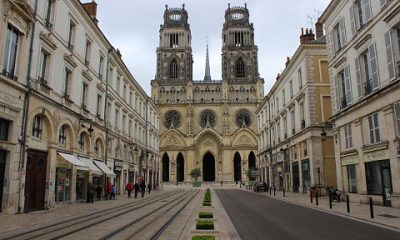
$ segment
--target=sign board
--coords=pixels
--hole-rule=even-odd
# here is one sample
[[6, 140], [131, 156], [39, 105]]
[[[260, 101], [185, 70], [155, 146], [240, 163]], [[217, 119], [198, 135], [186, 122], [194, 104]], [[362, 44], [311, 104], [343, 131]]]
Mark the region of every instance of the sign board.
[[341, 162], [343, 166], [348, 165], [358, 164], [359, 159], [358, 158], [358, 154], [354, 155], [353, 155], [342, 157], [341, 158]]
[[250, 170], [250, 176], [253, 177], [259, 177], [261, 175], [261, 171], [259, 170]]
[[364, 162], [368, 162], [382, 160], [389, 159], [389, 151], [388, 149], [384, 149], [384, 150], [375, 151], [364, 154]]

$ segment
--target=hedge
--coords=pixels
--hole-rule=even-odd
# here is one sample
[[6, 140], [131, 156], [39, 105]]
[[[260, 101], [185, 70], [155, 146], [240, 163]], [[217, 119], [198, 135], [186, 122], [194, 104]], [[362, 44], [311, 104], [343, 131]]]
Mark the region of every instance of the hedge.
[[199, 218], [213, 218], [213, 213], [211, 212], [199, 212]]
[[194, 236], [193, 235], [192, 240], [215, 240], [215, 236], [211, 236], [203, 235], [201, 236]]
[[212, 221], [202, 220], [198, 220], [200, 221], [197, 221], [196, 225], [196, 229], [199, 230], [213, 230], [214, 228], [214, 222]]

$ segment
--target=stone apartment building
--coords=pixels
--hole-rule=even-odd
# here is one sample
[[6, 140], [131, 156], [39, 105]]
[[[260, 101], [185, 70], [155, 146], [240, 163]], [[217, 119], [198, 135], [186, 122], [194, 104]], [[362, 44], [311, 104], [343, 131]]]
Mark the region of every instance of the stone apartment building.
[[271, 186], [288, 191], [299, 192], [307, 192], [311, 186], [316, 185], [322, 187], [336, 185], [335, 164], [332, 133], [328, 122], [331, 116], [331, 101], [325, 38], [321, 23], [316, 23], [316, 37], [312, 29], [302, 30], [299, 46], [292, 58], [288, 58], [283, 72], [277, 76], [276, 81], [272, 88], [257, 109], [259, 150], [258, 154], [259, 166], [261, 170], [261, 179]]
[[57, 204], [85, 201], [88, 184], [105, 186], [108, 181], [116, 185], [117, 193], [123, 193], [126, 183], [141, 178], [157, 186], [159, 180], [159, 159], [158, 155], [159, 135], [158, 129], [159, 113], [155, 105], [128, 70], [121, 58], [121, 53], [113, 47], [98, 27], [96, 16], [97, 4], [93, 2], [83, 4], [78, 0], [37, 0], [33, 1], [17, 0], [0, 1], [0, 8], [5, 12], [1, 15], [0, 54], [1, 68], [0, 81], [0, 131], [0, 180], [2, 184], [0, 191], [1, 211], [8, 213], [25, 212], [52, 208]]
[[371, 196], [375, 202], [389, 206], [400, 207], [400, 143], [399, 139], [400, 135], [400, 2], [393, 0], [373, 0], [345, 1], [333, 0], [320, 18], [326, 29], [333, 112], [331, 120], [333, 124], [336, 166], [338, 183], [338, 188], [349, 194], [352, 201], [366, 203]]
[[257, 134], [257, 123], [255, 113], [256, 108], [263, 98], [263, 79], [259, 77], [258, 66], [258, 49], [254, 41], [254, 28], [250, 20], [249, 12], [247, 6], [233, 7], [229, 5], [225, 13], [225, 20], [222, 32], [222, 80], [213, 80], [211, 76], [207, 51], [206, 68], [204, 80], [194, 80], [191, 42], [192, 38], [187, 12], [184, 6], [180, 8], [171, 8], [167, 7], [164, 13], [164, 21], [160, 29], [160, 44], [157, 50], [157, 70], [156, 79], [152, 81], [152, 97], [159, 108], [162, 121], [160, 125], [161, 140], [160, 151], [162, 158], [162, 182], [189, 183], [193, 181], [190, 175], [191, 169], [200, 168], [201, 172], [201, 180], [207, 182], [223, 182], [248, 181], [248, 169], [256, 168]]

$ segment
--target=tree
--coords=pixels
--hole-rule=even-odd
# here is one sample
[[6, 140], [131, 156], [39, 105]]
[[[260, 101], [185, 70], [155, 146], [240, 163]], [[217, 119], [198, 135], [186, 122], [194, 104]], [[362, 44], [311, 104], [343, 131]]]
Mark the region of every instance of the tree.
[[190, 175], [191, 177], [195, 179], [195, 182], [197, 182], [198, 177], [202, 176], [201, 175], [201, 173], [200, 168], [195, 168], [191, 170]]

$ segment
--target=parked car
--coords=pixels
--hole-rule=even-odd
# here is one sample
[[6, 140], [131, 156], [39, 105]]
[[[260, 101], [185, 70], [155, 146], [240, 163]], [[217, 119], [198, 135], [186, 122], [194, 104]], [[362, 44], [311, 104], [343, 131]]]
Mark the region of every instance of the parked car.
[[264, 191], [265, 193], [268, 189], [268, 187], [266, 183], [264, 182], [260, 182], [256, 183], [254, 190], [256, 192]]

